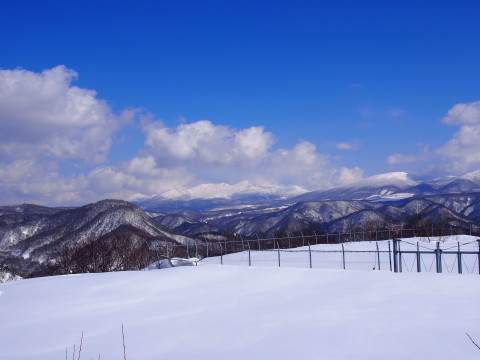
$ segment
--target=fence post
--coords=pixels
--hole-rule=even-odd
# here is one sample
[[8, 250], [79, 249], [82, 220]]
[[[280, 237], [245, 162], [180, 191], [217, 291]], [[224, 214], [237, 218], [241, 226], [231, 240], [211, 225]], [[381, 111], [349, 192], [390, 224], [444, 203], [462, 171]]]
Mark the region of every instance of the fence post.
[[186, 242], [186, 253], [188, 259], [189, 257], [189, 239], [187, 239]]
[[420, 256], [420, 246], [418, 244], [418, 240], [417, 243], [417, 272], [421, 272], [422, 270], [422, 264], [419, 262], [421, 261]]
[[479, 275], [480, 273], [480, 239], [477, 239], [478, 247], [479, 251], [478, 252], [478, 258], [477, 265], [478, 263]]
[[277, 245], [278, 261], [278, 266], [281, 267], [280, 253], [280, 249], [278, 243]]
[[345, 266], [345, 255], [344, 246], [342, 242], [341, 246], [342, 244], [342, 251], [343, 265], [343, 269], [347, 268]]
[[305, 244], [305, 239], [302, 231], [300, 231], [302, 239], [302, 245], [304, 248]]
[[258, 244], [258, 250], [261, 250], [260, 244], [260, 240], [258, 236], [258, 234], [256, 235]]
[[291, 249], [291, 241], [290, 236], [287, 232], [288, 244], [288, 248]]
[[241, 240], [242, 246], [242, 247], [243, 252], [245, 250], [244, 241], [243, 236], [242, 238], [241, 234], [239, 234]]
[[221, 265], [223, 265], [223, 250], [221, 242], [220, 244], [220, 255]]
[[388, 241], [389, 255], [389, 259], [390, 271], [392, 271], [392, 265], [391, 252], [390, 241]]
[[319, 244], [318, 243], [317, 235], [315, 231], [314, 230], [315, 241], [315, 245]]
[[436, 250], [435, 248], [436, 262], [436, 267], [437, 273], [442, 273], [441, 253], [440, 245], [438, 241], [437, 240]]
[[381, 270], [380, 259], [380, 254], [378, 244], [378, 242], [376, 242], [377, 255], [378, 263], [378, 270]]
[[397, 249], [398, 239], [392, 239], [393, 245], [393, 259], [394, 271], [395, 273], [398, 272], [398, 268], [397, 253]]
[[249, 266], [251, 266], [251, 254], [250, 247], [248, 251], [248, 256]]
[[209, 255], [209, 246], [208, 239], [205, 240], [206, 244], [206, 256], [208, 259]]
[[458, 249], [457, 255], [458, 271], [459, 274], [462, 274], [462, 261], [460, 249], [460, 245], [458, 241], [457, 243]]
[[309, 263], [311, 269], [312, 267], [312, 261], [311, 248], [310, 244], [308, 245], [309, 251]]
[[401, 240], [399, 240], [398, 245], [398, 267], [400, 274], [403, 271], [402, 260], [401, 244]]

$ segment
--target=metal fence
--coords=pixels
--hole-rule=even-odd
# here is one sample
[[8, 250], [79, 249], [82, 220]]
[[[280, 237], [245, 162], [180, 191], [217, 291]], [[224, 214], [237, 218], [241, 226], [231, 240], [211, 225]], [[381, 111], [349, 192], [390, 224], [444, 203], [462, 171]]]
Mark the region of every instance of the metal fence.
[[[156, 253], [157, 259], [177, 257], [188, 258], [195, 257], [206, 263], [214, 263], [236, 265], [304, 267], [329, 269], [384, 270], [396, 272], [412, 272], [465, 273], [480, 273], [480, 240], [452, 243], [452, 236], [476, 234], [478, 229], [460, 229], [451, 227], [447, 229], [430, 228], [426, 229], [386, 229], [367, 232], [354, 232], [330, 234], [314, 234], [263, 238], [245, 238], [240, 235], [219, 241], [210, 239], [187, 239], [184, 244], [174, 244], [164, 241], [154, 241], [150, 249]], [[411, 242], [408, 238], [389, 240], [388, 234], [424, 236], [423, 241]]]

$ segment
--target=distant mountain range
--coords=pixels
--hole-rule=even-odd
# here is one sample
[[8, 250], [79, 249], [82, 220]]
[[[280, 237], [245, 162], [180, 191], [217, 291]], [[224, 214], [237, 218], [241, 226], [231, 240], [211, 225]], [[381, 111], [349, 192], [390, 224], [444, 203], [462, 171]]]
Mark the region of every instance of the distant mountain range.
[[[193, 236], [208, 232], [221, 232], [226, 230], [244, 235], [271, 234], [280, 231], [296, 232], [314, 226], [330, 232], [349, 231], [354, 227], [360, 228], [366, 225], [381, 227], [388, 224], [405, 225], [414, 218], [422, 217], [424, 222], [453, 225], [466, 227], [480, 222], [480, 170], [460, 177], [452, 177], [423, 182], [413, 180], [404, 172], [389, 173], [366, 178], [358, 182], [323, 191], [308, 192], [288, 199], [260, 199], [250, 198], [250, 203], [239, 204], [226, 201], [214, 203], [212, 199], [205, 204], [205, 210], [196, 210], [188, 209], [188, 203], [182, 203], [187, 209], [179, 211], [169, 211], [158, 215], [155, 219], [168, 228]], [[156, 210], [159, 205], [153, 203], [145, 209]], [[218, 209], [212, 209], [213, 205], [217, 205]], [[197, 200], [197, 206], [202, 200]]]
[[129, 200], [146, 210], [153, 211], [169, 212], [179, 210], [192, 210], [197, 211], [232, 208], [242, 206], [275, 206], [290, 205], [300, 202], [310, 201], [341, 200], [388, 201], [392, 201], [428, 195], [476, 192], [480, 191], [480, 170], [457, 177], [451, 177], [435, 179], [428, 181], [415, 181], [406, 172], [395, 172], [369, 177], [353, 183], [336, 187], [331, 189], [309, 192], [299, 187], [262, 187], [254, 186], [247, 182], [242, 182], [235, 185], [219, 184], [203, 184], [187, 190], [181, 193], [177, 191], [170, 191], [154, 196], [136, 196]]
[[[480, 170], [463, 176], [437, 179], [427, 182], [415, 181], [405, 173], [397, 172], [370, 177], [355, 183], [323, 191], [305, 192], [299, 188], [279, 189], [254, 188], [247, 183], [235, 187], [221, 186], [217, 198], [194, 198], [194, 192], [174, 198], [162, 196], [143, 198], [136, 203], [142, 207], [120, 200], [106, 200], [76, 208], [53, 208], [35, 205], [0, 206], [0, 265], [7, 266], [21, 276], [29, 276], [39, 272], [50, 260], [55, 259], [64, 246], [78, 246], [100, 238], [111, 239], [123, 234], [130, 239], [139, 239], [147, 244], [160, 239], [176, 244], [200, 241], [198, 237], [222, 240], [232, 233], [246, 236], [269, 235], [280, 232], [292, 233], [309, 229], [316, 229], [327, 232], [348, 232], [356, 229], [377, 228], [388, 226], [421, 226], [427, 224], [446, 226], [452, 225], [466, 228], [480, 225]], [[211, 191], [209, 196], [214, 196], [214, 188], [207, 186]]]

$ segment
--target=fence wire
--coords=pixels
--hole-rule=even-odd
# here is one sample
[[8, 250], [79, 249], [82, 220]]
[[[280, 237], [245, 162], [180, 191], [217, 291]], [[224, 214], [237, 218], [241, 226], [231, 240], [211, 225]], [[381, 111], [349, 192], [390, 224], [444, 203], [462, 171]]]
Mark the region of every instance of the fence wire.
[[393, 240], [383, 238], [393, 234], [413, 235], [422, 233], [417, 229], [379, 230], [372, 232], [355, 232], [332, 234], [317, 234], [264, 238], [243, 238], [239, 236], [229, 240], [190, 239], [181, 244], [174, 244], [164, 241], [153, 242], [150, 248], [160, 260], [163, 257], [195, 257], [206, 263], [215, 263], [229, 265], [254, 266], [271, 266], [326, 269], [369, 270], [408, 272], [440, 272], [448, 274], [460, 273], [465, 274], [480, 274], [480, 239], [465, 238], [457, 235], [469, 235], [472, 229], [460, 234], [460, 230], [451, 228], [448, 232], [454, 235], [445, 234], [445, 229], [430, 229], [430, 234], [440, 234], [436, 237], [421, 236], [414, 239], [408, 238]]

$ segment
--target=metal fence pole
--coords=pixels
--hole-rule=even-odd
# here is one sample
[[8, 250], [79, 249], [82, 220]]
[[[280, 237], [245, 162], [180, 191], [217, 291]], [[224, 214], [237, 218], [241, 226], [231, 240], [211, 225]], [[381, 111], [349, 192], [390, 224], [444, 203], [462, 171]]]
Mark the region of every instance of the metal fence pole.
[[209, 245], [208, 240], [204, 240], [206, 241], [206, 256], [208, 259], [209, 255]]
[[239, 234], [241, 240], [242, 246], [242, 247], [243, 252], [245, 250], [244, 241], [243, 236], [242, 238], [241, 234]]
[[462, 259], [460, 250], [460, 246], [459, 242], [457, 242], [458, 250], [457, 255], [458, 271], [459, 274], [462, 274]]
[[421, 255], [419, 249], [419, 244], [417, 240], [417, 249], [416, 256], [417, 268], [417, 272], [421, 272]]
[[342, 251], [343, 265], [343, 269], [344, 269], [346, 268], [345, 263], [345, 255], [344, 246], [342, 242], [341, 246], [342, 244]]
[[249, 266], [251, 266], [251, 254], [250, 247], [248, 251], [248, 256]]
[[281, 267], [280, 253], [280, 249], [278, 245], [277, 247], [278, 261], [278, 266]]
[[381, 270], [380, 259], [380, 254], [378, 244], [378, 242], [376, 242], [377, 257], [378, 261], [378, 270]]
[[257, 233], [256, 238], [257, 236], [258, 246], [258, 250], [261, 250], [260, 240]]
[[393, 239], [393, 266], [395, 274], [397, 271], [398, 273], [398, 266], [397, 253], [398, 239]]
[[223, 265], [223, 250], [221, 242], [220, 244], [220, 255], [221, 265]]
[[480, 239], [477, 240], [478, 246], [478, 261], [477, 261], [479, 273], [480, 275]]
[[388, 241], [389, 255], [389, 259], [390, 271], [392, 271], [392, 265], [391, 252], [390, 241]]
[[439, 247], [439, 242], [437, 242], [436, 249], [435, 248], [436, 263], [436, 267], [437, 273], [441, 273], [442, 271], [441, 253], [440, 246]]
[[312, 246], [308, 245], [309, 251], [309, 263], [311, 269], [312, 267], [312, 260], [311, 247]]
[[403, 271], [402, 260], [402, 255], [401, 248], [400, 243], [401, 245], [401, 240], [399, 240], [398, 243], [398, 266], [399, 272], [401, 272]]

